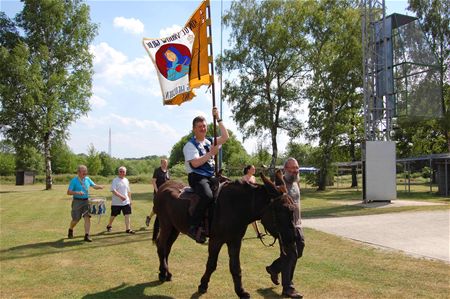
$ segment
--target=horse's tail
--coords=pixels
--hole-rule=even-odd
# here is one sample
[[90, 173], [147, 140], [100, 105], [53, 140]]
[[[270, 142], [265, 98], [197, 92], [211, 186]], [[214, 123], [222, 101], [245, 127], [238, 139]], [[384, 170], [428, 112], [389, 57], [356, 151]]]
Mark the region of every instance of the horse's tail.
[[153, 228], [152, 240], [155, 245], [157, 238], [159, 234], [160, 225], [159, 224], [159, 220], [158, 216], [156, 216]]
[[155, 207], [157, 204], [157, 194], [158, 193], [154, 192], [153, 201], [153, 211], [156, 215], [154, 224], [153, 228], [152, 239], [153, 244], [155, 244], [159, 233], [159, 228], [160, 228], [159, 224], [158, 213], [157, 215], [155, 211]]

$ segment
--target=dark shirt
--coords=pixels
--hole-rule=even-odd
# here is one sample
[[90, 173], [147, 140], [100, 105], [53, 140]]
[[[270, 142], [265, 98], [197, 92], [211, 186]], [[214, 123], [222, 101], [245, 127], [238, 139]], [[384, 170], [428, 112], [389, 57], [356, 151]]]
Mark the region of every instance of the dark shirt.
[[170, 179], [168, 169], [167, 171], [163, 171], [160, 166], [158, 168], [154, 170], [153, 177], [155, 180], [156, 178], [156, 185], [158, 188], [165, 182]]

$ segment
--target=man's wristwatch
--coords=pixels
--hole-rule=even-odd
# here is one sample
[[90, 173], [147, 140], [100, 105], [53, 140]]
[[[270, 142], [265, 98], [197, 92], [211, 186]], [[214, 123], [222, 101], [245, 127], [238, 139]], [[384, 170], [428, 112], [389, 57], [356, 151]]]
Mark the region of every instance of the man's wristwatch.
[[222, 119], [217, 119], [218, 124], [219, 123], [223, 121]]

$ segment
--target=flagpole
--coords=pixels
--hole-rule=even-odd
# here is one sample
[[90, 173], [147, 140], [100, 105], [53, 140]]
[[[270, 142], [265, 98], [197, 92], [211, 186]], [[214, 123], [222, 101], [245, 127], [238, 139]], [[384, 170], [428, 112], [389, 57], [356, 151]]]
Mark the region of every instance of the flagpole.
[[[222, 58], [223, 54], [223, 0], [221, 0], [221, 8], [220, 27], [220, 55]], [[222, 105], [223, 101], [223, 97], [222, 84], [223, 84], [222, 80], [222, 76], [223, 72], [221, 68], [220, 70], [220, 88], [219, 86], [220, 92], [220, 118], [223, 119], [223, 107]], [[219, 151], [219, 169], [222, 169], [222, 164], [223, 160], [222, 153], [223, 155], [222, 147]]]
[[[208, 18], [209, 22], [207, 28], [208, 26], [209, 37], [211, 41], [209, 44], [210, 55], [211, 59], [210, 64], [212, 81], [211, 85], [212, 91], [212, 104], [213, 108], [216, 107], [215, 93], [214, 72], [214, 59], [212, 41], [212, 33], [210, 5], [210, 1], [208, 0], [207, 0], [207, 4]], [[217, 130], [216, 119], [213, 114], [213, 125], [214, 141], [214, 145], [217, 145]], [[217, 176], [218, 172], [218, 155], [215, 155], [215, 173]]]

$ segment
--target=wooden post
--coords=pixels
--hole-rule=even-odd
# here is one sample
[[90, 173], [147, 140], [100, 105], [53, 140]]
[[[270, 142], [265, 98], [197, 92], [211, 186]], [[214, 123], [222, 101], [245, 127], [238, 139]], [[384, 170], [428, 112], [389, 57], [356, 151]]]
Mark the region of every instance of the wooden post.
[[[212, 90], [212, 104], [213, 108], [216, 107], [215, 93], [214, 74], [214, 58], [213, 54], [212, 37], [211, 16], [210, 8], [210, 4], [209, 0], [207, 0], [207, 10], [208, 14], [207, 18], [208, 30], [208, 39], [210, 40], [209, 44], [210, 62], [209, 61], [210, 68], [210, 72], [212, 80], [211, 86]], [[213, 114], [213, 127], [214, 141], [214, 145], [217, 145], [217, 128], [216, 119]], [[218, 172], [218, 155], [215, 155], [215, 173], [217, 176]]]

